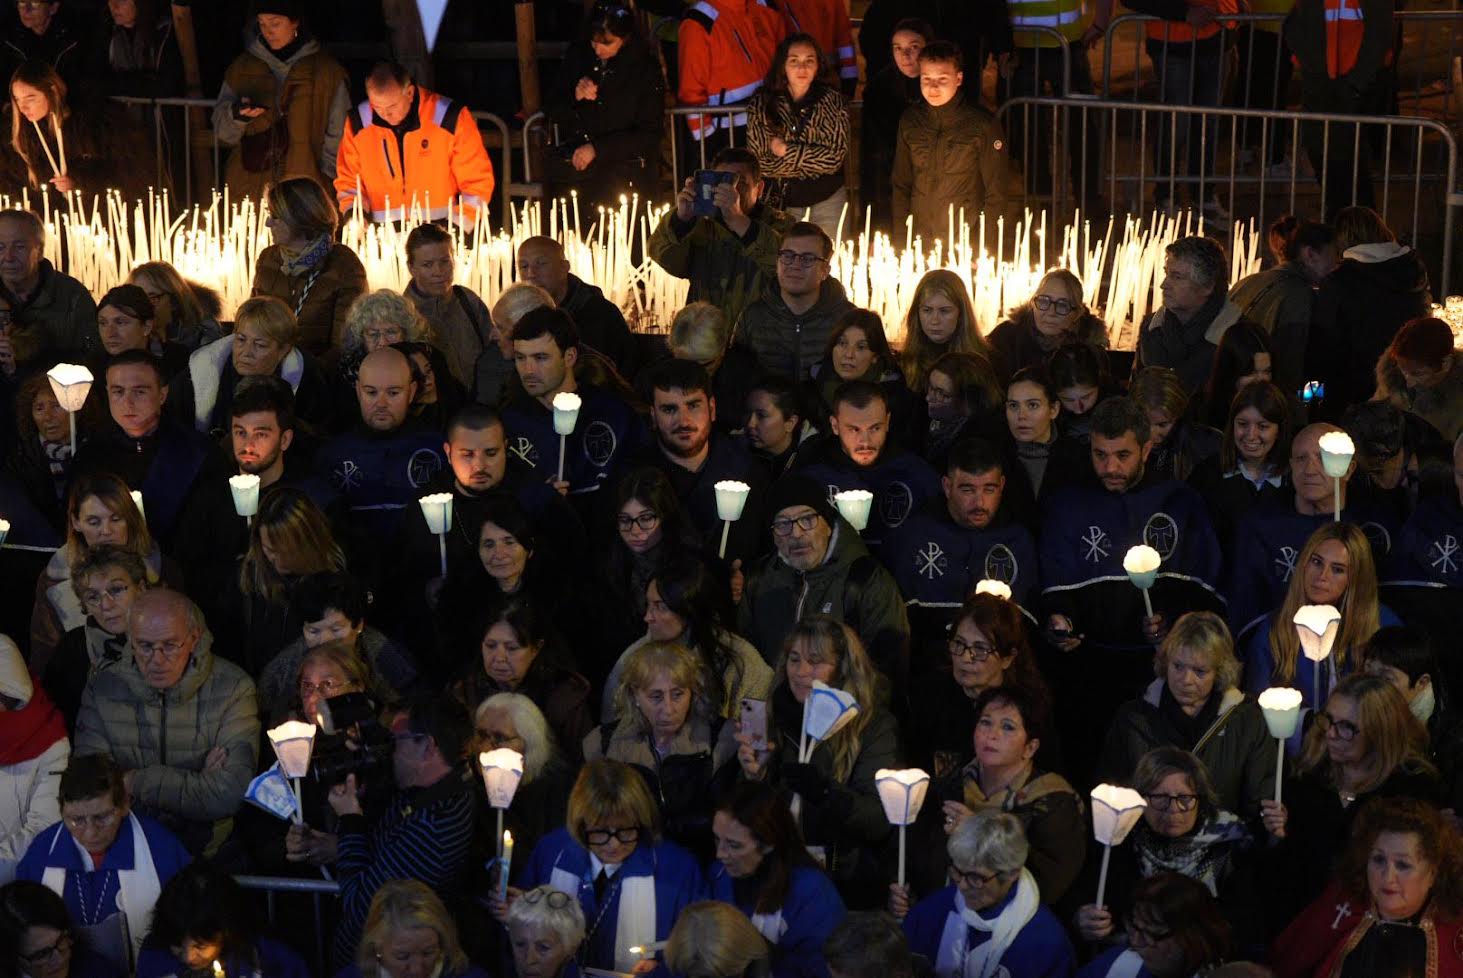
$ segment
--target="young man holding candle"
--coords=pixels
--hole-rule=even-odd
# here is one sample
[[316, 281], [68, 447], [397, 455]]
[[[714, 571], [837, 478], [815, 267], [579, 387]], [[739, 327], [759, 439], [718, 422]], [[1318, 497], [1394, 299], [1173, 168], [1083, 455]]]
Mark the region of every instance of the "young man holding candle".
[[540, 286], [553, 298], [556, 306], [570, 314], [580, 334], [581, 342], [611, 360], [624, 377], [633, 377], [638, 365], [634, 339], [619, 308], [607, 299], [599, 287], [585, 282], [572, 273], [561, 242], [546, 236], [533, 236], [520, 243], [516, 257], [518, 280]]
[[254, 682], [237, 666], [214, 655], [211, 636], [196, 605], [178, 592], [157, 588], [135, 599], [127, 622], [132, 663], [98, 673], [85, 689], [77, 721], [75, 751], [78, 755], [108, 753], [124, 769], [123, 782], [134, 806], [174, 831], [192, 854], [215, 855], [225, 840], [254, 771], [260, 731]]
[[1013, 600], [1023, 608], [1034, 609], [1039, 578], [1036, 544], [1030, 531], [1013, 517], [1005, 498], [1006, 480], [1004, 464], [996, 450], [983, 440], [972, 438], [958, 441], [949, 452], [946, 473], [941, 481], [942, 496], [929, 500], [892, 533], [884, 555], [907, 602], [911, 631], [913, 671], [947, 658], [948, 627], [955, 613], [982, 579], [1000, 580], [1010, 586]]
[[665, 359], [648, 369], [648, 386], [652, 400], [651, 416], [656, 445], [641, 456], [641, 461], [664, 471], [701, 539], [706, 554], [718, 553], [723, 526], [717, 510], [715, 483], [726, 480], [739, 481], [751, 487], [741, 518], [732, 524], [727, 536], [726, 561], [749, 560], [767, 551], [765, 501], [770, 482], [764, 470], [740, 441], [714, 431], [718, 405], [710, 390], [711, 382], [704, 367], [690, 360]]
[[[1184, 483], [1144, 479], [1151, 434], [1147, 412], [1132, 399], [1112, 397], [1094, 409], [1090, 453], [1098, 487], [1068, 487], [1051, 495], [1045, 508], [1040, 545], [1046, 641], [1062, 653], [1060, 675], [1051, 676], [1061, 702], [1063, 687], [1073, 708], [1061, 714], [1069, 724], [1061, 740], [1070, 752], [1071, 770], [1084, 778], [1096, 761], [1094, 731], [1106, 731], [1116, 705], [1137, 694], [1150, 682], [1153, 651], [1181, 613], [1196, 610], [1222, 611], [1217, 589], [1221, 557], [1203, 498]], [[1147, 544], [1161, 560], [1150, 595], [1155, 614], [1147, 615], [1143, 592], [1131, 583], [1123, 564], [1129, 548]]]
[[[579, 334], [572, 317], [561, 309], [542, 307], [527, 312], [513, 327], [514, 364], [524, 393], [509, 403], [501, 415], [509, 436], [508, 449], [519, 459], [531, 467], [541, 480], [553, 482], [560, 491], [575, 497], [593, 493], [612, 480], [622, 460], [636, 453], [644, 442], [643, 424], [628, 405], [606, 389], [578, 381], [575, 368], [580, 356]], [[573, 433], [562, 437], [553, 428], [555, 395], [574, 392], [581, 400]], [[564, 450], [562, 482], [558, 482], [561, 442]]]
[[844, 490], [861, 489], [874, 493], [870, 518], [861, 535], [871, 550], [893, 567], [887, 548], [894, 534], [908, 517], [941, 495], [940, 476], [920, 457], [888, 441], [893, 418], [883, 385], [857, 380], [843, 384], [835, 394], [829, 424], [831, 437], [801, 452], [794, 466], [795, 471], [827, 487], [830, 497]]

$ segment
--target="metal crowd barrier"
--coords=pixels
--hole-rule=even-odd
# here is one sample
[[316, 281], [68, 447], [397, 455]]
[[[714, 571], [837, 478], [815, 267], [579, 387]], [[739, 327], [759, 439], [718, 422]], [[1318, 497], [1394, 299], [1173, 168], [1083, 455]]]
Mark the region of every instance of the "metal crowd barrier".
[[[1049, 202], [1056, 218], [1065, 219], [1073, 202], [1089, 198], [1094, 189], [1103, 195], [1114, 214], [1145, 213], [1144, 192], [1150, 183], [1170, 201], [1178, 202], [1180, 187], [1189, 191], [1194, 207], [1224, 191], [1234, 219], [1255, 219], [1259, 227], [1283, 213], [1322, 216], [1331, 178], [1349, 179], [1349, 199], [1355, 204], [1363, 192], [1362, 154], [1370, 155], [1376, 208], [1385, 220], [1425, 256], [1432, 255], [1440, 294], [1448, 294], [1457, 211], [1463, 204], [1463, 193], [1459, 193], [1457, 137], [1447, 125], [1432, 119], [1138, 103], [1123, 100], [1019, 98], [1011, 99], [998, 110], [1002, 118], [1029, 107], [1050, 115], [1051, 133], [1048, 162], [1054, 180]], [[1282, 177], [1263, 165], [1268, 140], [1284, 133], [1299, 147], [1312, 126], [1317, 127], [1322, 158], [1316, 175], [1301, 167], [1298, 152]], [[1067, 162], [1075, 152], [1080, 159], [1090, 152], [1101, 153], [1100, 188], [1074, 184]], [[1262, 151], [1259, 165], [1242, 166], [1238, 158], [1240, 122], [1259, 125]], [[1149, 144], [1164, 125], [1175, 131], [1187, 122], [1187, 136], [1170, 140], [1164, 167], [1151, 160]], [[1197, 172], [1183, 172], [1178, 145], [1186, 140], [1198, 140]], [[1332, 159], [1350, 162], [1350, 172], [1333, 173]], [[1381, 149], [1373, 155], [1366, 150], [1374, 135]], [[1099, 133], [1097, 147], [1089, 145], [1089, 132]], [[1069, 144], [1069, 133], [1080, 133], [1079, 141]]]
[[236, 882], [244, 889], [263, 892], [265, 896], [266, 918], [270, 925], [276, 924], [276, 896], [281, 893], [310, 894], [314, 916], [312, 932], [314, 943], [315, 967], [314, 974], [321, 975], [331, 974], [325, 941], [324, 909], [322, 903], [322, 896], [338, 897], [340, 892], [339, 882], [301, 878], [240, 875], [235, 877]]
[[[1394, 84], [1392, 114], [1421, 113], [1425, 97], [1442, 95], [1441, 115], [1446, 122], [1454, 118], [1452, 64], [1463, 47], [1463, 10], [1396, 10], [1397, 34], [1391, 71]], [[1157, 83], [1157, 92], [1163, 92], [1164, 80], [1162, 69], [1155, 69], [1146, 53], [1146, 28], [1149, 23], [1173, 24], [1151, 15], [1126, 13], [1111, 19], [1103, 43], [1103, 69], [1100, 93], [1108, 99], [1129, 93], [1126, 84], [1121, 92], [1115, 90], [1114, 76], [1124, 77], [1114, 45], [1125, 28], [1131, 28], [1133, 58], [1131, 68], [1131, 101], [1158, 101], [1145, 91], [1144, 63], [1152, 73], [1146, 83]], [[1226, 14], [1219, 19], [1219, 64], [1227, 67], [1237, 54], [1242, 65], [1253, 66], [1257, 33], [1271, 27], [1278, 30], [1286, 15], [1278, 13]], [[1289, 51], [1278, 44], [1269, 79], [1256, 79], [1250, 71], [1235, 79], [1239, 90], [1229, 94], [1229, 103], [1248, 108], [1284, 107], [1287, 95], [1281, 82], [1282, 59], [1289, 59]], [[1200, 43], [1197, 39], [1188, 42], [1191, 62]], [[1224, 77], [1220, 80], [1221, 97], [1225, 97]], [[1265, 92], [1257, 83], [1268, 89], [1268, 98], [1260, 99]], [[1430, 72], [1430, 67], [1441, 54], [1442, 59]], [[1194, 100], [1192, 84], [1187, 102]]]

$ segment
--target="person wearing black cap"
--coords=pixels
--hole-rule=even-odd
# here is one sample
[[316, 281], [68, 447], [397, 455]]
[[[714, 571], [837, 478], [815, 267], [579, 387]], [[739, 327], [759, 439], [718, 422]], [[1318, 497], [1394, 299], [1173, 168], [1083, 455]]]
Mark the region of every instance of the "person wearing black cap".
[[266, 185], [290, 176], [308, 176], [329, 187], [336, 173], [336, 158], [350, 105], [346, 71], [302, 26], [303, 4], [298, 0], [256, 0], [257, 31], [226, 71], [213, 114], [213, 129], [220, 142], [235, 149], [228, 159], [226, 181], [236, 197], [260, 197]]
[[747, 637], [769, 662], [778, 659], [786, 635], [800, 619], [825, 613], [849, 625], [858, 635], [876, 666], [901, 690], [908, 670], [908, 623], [903, 600], [893, 577], [868, 551], [855, 530], [834, 510], [824, 487], [802, 476], [789, 475], [773, 486], [768, 506], [775, 551], [753, 563], [747, 571], [738, 612], [738, 633]]

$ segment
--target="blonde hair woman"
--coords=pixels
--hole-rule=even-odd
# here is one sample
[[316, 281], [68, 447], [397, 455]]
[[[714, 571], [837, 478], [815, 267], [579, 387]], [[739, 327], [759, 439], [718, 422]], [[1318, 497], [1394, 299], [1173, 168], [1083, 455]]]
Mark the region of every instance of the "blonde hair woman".
[[712, 854], [711, 812], [720, 787], [733, 778], [726, 777], [737, 752], [734, 724], [725, 722], [706, 697], [706, 676], [700, 657], [679, 642], [650, 641], [634, 649], [626, 657], [614, 698], [616, 721], [607, 722], [589, 733], [584, 742], [584, 756], [589, 759], [605, 757], [633, 765], [646, 779], [658, 799], [667, 837], [688, 848], [704, 861]]
[[222, 312], [221, 301], [217, 292], [206, 286], [184, 279], [170, 263], [159, 261], [141, 263], [132, 269], [127, 281], [142, 288], [154, 306], [158, 335], [194, 350], [224, 336], [225, 332], [219, 321]]
[[271, 185], [266, 194], [269, 217], [266, 223], [275, 241], [256, 260], [253, 295], [273, 295], [286, 303], [300, 324], [300, 347], [314, 355], [322, 355], [342, 342], [347, 313], [354, 300], [368, 289], [364, 267], [352, 249], [334, 241], [337, 222], [335, 203], [320, 184], [309, 177], [293, 177]]
[[[1247, 650], [1246, 688], [1255, 695], [1272, 686], [1290, 686], [1303, 692], [1305, 709], [1310, 709], [1342, 678], [1362, 668], [1361, 655], [1365, 644], [1381, 626], [1403, 624], [1394, 613], [1379, 602], [1376, 571], [1369, 540], [1361, 529], [1349, 523], [1325, 523], [1312, 534], [1299, 554], [1284, 600], [1265, 626], [1254, 629]], [[1304, 659], [1294, 618], [1297, 609], [1307, 605], [1330, 605], [1340, 612], [1341, 618], [1330, 656], [1317, 667]], [[1299, 746], [1299, 736], [1293, 739], [1292, 749]]]
[[924, 393], [930, 367], [945, 353], [977, 353], [991, 360], [991, 349], [981, 333], [966, 285], [955, 272], [944, 269], [936, 269], [926, 273], [918, 284], [906, 318], [904, 344], [900, 354], [900, 365], [910, 390]]
[[[884, 683], [854, 631], [830, 616], [818, 615], [799, 621], [788, 634], [774, 677], [774, 685], [768, 707], [768, 743], [765, 748], [754, 745], [747, 734], [738, 734], [738, 757], [744, 776], [756, 780], [770, 779], [801, 798], [802, 825], [809, 844], [827, 850], [833, 877], [847, 903], [856, 907], [882, 903], [884, 882], [879, 867], [880, 850], [890, 830], [873, 781], [877, 769], [898, 766], [897, 724], [887, 708]], [[859, 713], [831, 737], [814, 745], [808, 763], [798, 763], [802, 716], [815, 680], [846, 692], [859, 704]]]
[[766, 939], [743, 913], [728, 903], [707, 900], [693, 904], [685, 909], [672, 932], [665, 952], [667, 965], [672, 973], [690, 978], [741, 978], [753, 964], [769, 957], [769, 948]]
[[425, 883], [412, 879], [394, 879], [381, 885], [372, 900], [353, 967], [341, 973], [340, 978], [415, 978], [426, 974], [440, 978], [487, 978], [487, 972], [469, 962], [459, 943], [456, 925], [439, 897]]
[[[530, 887], [546, 885], [574, 896], [592, 926], [580, 958], [582, 966], [630, 972], [642, 958], [629, 948], [666, 940], [681, 912], [703, 892], [704, 884], [697, 859], [679, 845], [661, 839], [657, 805], [640, 774], [627, 764], [602, 759], [586, 762], [570, 795], [567, 824], [544, 837], [529, 858], [524, 884]], [[499, 921], [508, 917], [511, 909], [490, 898], [490, 907]], [[510, 905], [528, 896], [510, 886]]]

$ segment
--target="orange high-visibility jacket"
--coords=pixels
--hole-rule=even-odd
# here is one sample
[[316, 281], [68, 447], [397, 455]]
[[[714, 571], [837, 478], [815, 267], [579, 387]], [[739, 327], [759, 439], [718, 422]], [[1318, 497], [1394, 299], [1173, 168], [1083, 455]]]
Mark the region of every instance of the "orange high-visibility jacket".
[[[1160, 20], [1146, 23], [1146, 34], [1149, 39], [1174, 43], [1188, 43], [1195, 40], [1205, 40], [1218, 34], [1222, 23], [1215, 21], [1196, 31], [1185, 21]], [[1209, 7], [1218, 15], [1238, 13], [1238, 0], [1202, 0], [1200, 5]], [[1231, 22], [1226, 26], [1234, 26]]]
[[[743, 102], [759, 89], [769, 69], [778, 44], [786, 34], [785, 19], [762, 0], [702, 0], [687, 8], [680, 23], [678, 38], [679, 80], [677, 96], [679, 104], [717, 106]], [[725, 114], [687, 117], [691, 135], [699, 141], [720, 127], [745, 126], [745, 112], [730, 116]]]
[[361, 208], [374, 220], [385, 220], [416, 203], [427, 220], [438, 220], [457, 215], [460, 203], [465, 224], [475, 223], [479, 209], [489, 205], [495, 185], [494, 171], [477, 125], [468, 108], [418, 86], [417, 125], [399, 140], [395, 131], [375, 118], [368, 102], [362, 102], [348, 114], [341, 141], [334, 184], [343, 215], [355, 205], [359, 186]]
[[845, 80], [858, 80], [858, 71], [849, 15], [848, 0], [772, 0], [773, 6], [781, 12], [786, 22], [787, 33], [807, 33], [814, 38], [822, 52], [837, 63], [840, 77]]
[[1356, 66], [1365, 32], [1365, 20], [1359, 0], [1325, 0], [1324, 16], [1327, 40], [1327, 69], [1329, 77], [1333, 79], [1344, 77]]

